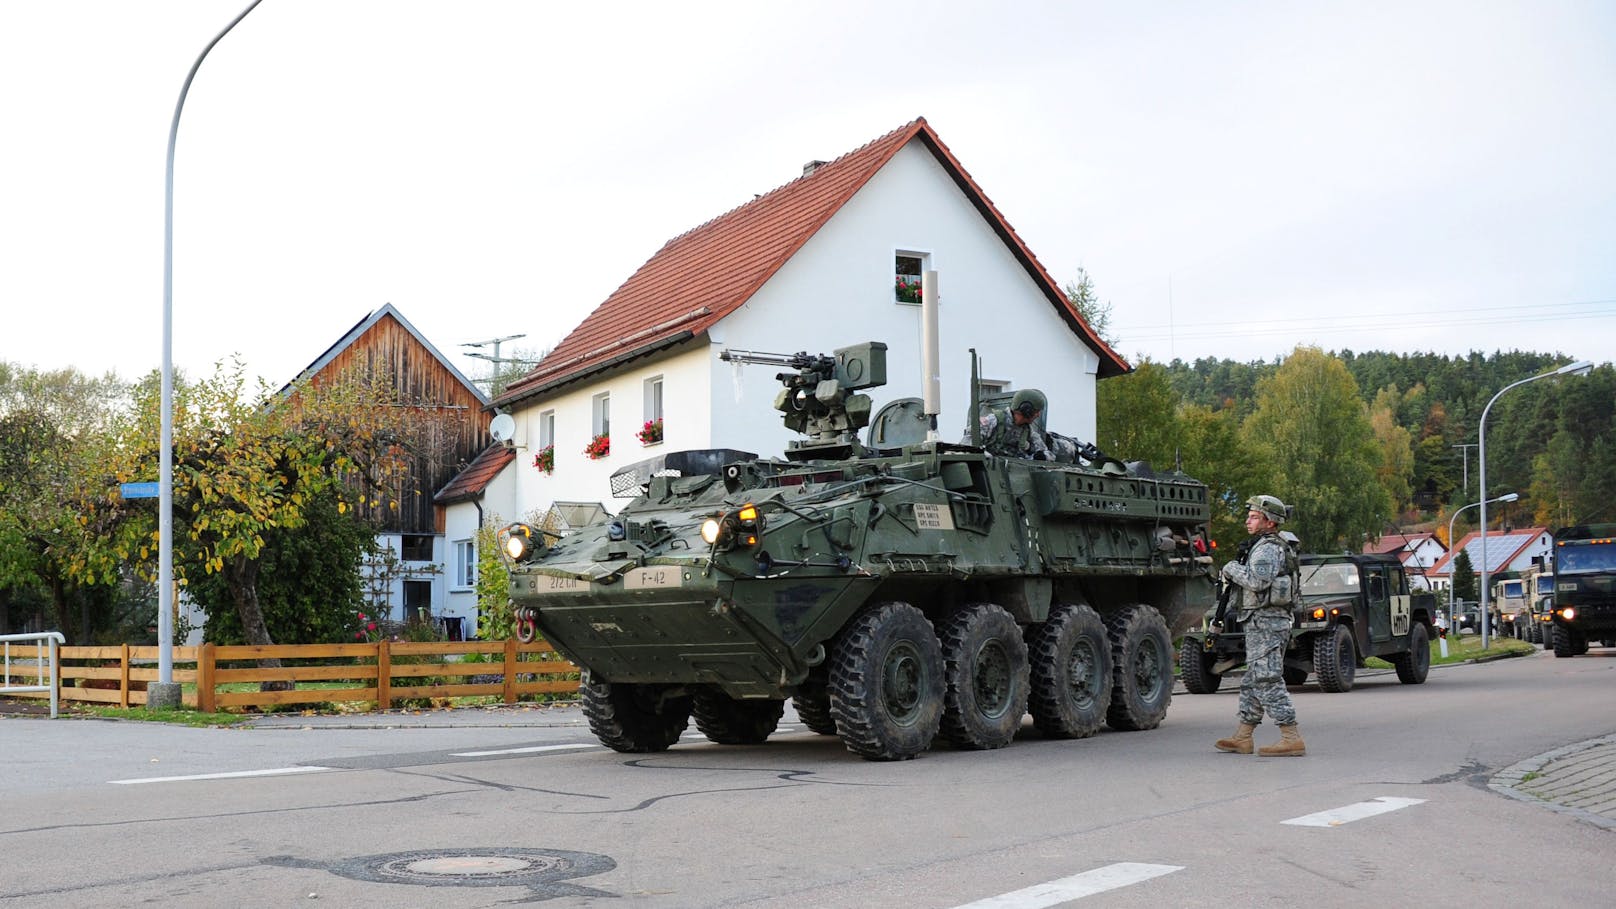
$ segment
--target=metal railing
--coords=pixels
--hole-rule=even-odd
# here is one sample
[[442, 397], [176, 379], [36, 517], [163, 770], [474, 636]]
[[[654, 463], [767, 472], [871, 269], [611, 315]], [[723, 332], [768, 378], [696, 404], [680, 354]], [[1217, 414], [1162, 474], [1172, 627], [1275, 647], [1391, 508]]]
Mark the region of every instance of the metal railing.
[[[49, 692], [51, 718], [57, 718], [59, 709], [60, 669], [58, 659], [58, 648], [66, 641], [60, 632], [42, 632], [40, 633], [0, 635], [0, 647], [3, 651], [3, 668], [0, 672], [0, 695], [24, 692]], [[34, 642], [34, 654], [32, 658], [18, 657], [19, 671], [13, 672], [12, 643]], [[13, 684], [13, 677], [26, 678], [28, 673], [22, 668], [30, 664], [34, 670], [35, 685]], [[47, 669], [49, 674], [48, 684], [45, 677]]]

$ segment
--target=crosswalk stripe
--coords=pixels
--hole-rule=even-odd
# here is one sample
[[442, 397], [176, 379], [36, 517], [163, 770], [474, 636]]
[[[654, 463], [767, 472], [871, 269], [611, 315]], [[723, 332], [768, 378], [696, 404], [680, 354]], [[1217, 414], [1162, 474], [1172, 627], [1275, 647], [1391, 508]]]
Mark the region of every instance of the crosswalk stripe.
[[1125, 862], [1105, 866], [1075, 875], [962, 905], [954, 909], [1039, 909], [1113, 890], [1181, 870], [1182, 866], [1163, 865]]
[[1389, 797], [1380, 797], [1373, 801], [1358, 803], [1282, 821], [1282, 824], [1298, 826], [1332, 827], [1423, 803], [1424, 799]]

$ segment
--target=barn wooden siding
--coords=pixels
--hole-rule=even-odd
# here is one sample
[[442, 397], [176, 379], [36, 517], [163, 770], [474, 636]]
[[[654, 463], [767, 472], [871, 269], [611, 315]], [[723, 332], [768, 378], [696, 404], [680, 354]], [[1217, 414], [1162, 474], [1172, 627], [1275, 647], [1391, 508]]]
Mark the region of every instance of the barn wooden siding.
[[[441, 533], [445, 527], [441, 508], [433, 504], [433, 495], [492, 441], [487, 431], [488, 419], [476, 394], [395, 319], [387, 314], [332, 358], [312, 379], [316, 382], [354, 369], [369, 370], [372, 375], [389, 377], [403, 400], [413, 402], [419, 415], [427, 424], [426, 440], [409, 471], [395, 478], [377, 506], [361, 505], [361, 514], [375, 521], [383, 533]], [[389, 507], [388, 500], [397, 501], [397, 509]]]

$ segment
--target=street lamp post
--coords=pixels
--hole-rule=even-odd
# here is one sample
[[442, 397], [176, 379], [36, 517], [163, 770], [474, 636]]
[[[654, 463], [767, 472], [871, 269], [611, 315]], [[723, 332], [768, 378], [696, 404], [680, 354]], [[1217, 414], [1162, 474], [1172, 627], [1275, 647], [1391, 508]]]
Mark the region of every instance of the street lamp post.
[[1592, 362], [1584, 360], [1565, 365], [1557, 369], [1521, 380], [1504, 387], [1489, 400], [1480, 419], [1478, 444], [1480, 516], [1480, 527], [1479, 534], [1481, 563], [1480, 570], [1481, 646], [1484, 651], [1488, 647], [1489, 599], [1488, 568], [1486, 546], [1486, 537], [1488, 525], [1486, 479], [1486, 420], [1491, 407], [1503, 394], [1514, 388], [1540, 379], [1571, 375], [1587, 375], [1593, 368]]
[[173, 482], [172, 452], [173, 442], [172, 291], [174, 160], [180, 116], [191, 84], [199, 68], [211, 49], [262, 1], [255, 0], [210, 41], [193, 63], [185, 79], [172, 117], [166, 156], [161, 375], [160, 384], [158, 638], [158, 681], [147, 690], [147, 704], [151, 707], [179, 707], [182, 687], [173, 681], [172, 657], [173, 633], [172, 614], [174, 609], [172, 504]]
[[[1449, 594], [1448, 623], [1456, 636], [1458, 632], [1458, 623], [1454, 608], [1455, 588], [1454, 580], [1456, 576], [1454, 569], [1454, 558], [1450, 557], [1449, 562], [1449, 573], [1450, 577]], [[1448, 539], [1450, 548], [1454, 545], [1454, 524], [1457, 517], [1464, 510], [1481, 506], [1482, 502], [1466, 504], [1455, 510], [1450, 519]], [[1516, 493], [1508, 493], [1495, 498], [1491, 502], [1515, 502], [1520, 496]]]

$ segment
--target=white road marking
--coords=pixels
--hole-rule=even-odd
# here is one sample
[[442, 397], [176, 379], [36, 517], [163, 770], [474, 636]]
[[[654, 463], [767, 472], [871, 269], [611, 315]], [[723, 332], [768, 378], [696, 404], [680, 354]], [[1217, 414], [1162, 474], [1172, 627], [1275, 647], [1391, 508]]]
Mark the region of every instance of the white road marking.
[[1359, 803], [1282, 821], [1281, 824], [1300, 826], [1333, 827], [1385, 813], [1423, 803], [1424, 799], [1388, 797], [1379, 797], [1373, 801]]
[[595, 744], [581, 743], [565, 744], [524, 747], [506, 749], [452, 753], [448, 756], [459, 757], [474, 757], [546, 752], [553, 751], [579, 749], [591, 749], [601, 747]]
[[1038, 909], [1113, 890], [1181, 870], [1182, 866], [1135, 863], [1117, 863], [1079, 874], [962, 905], [954, 909]]
[[124, 785], [169, 782], [248, 778], [325, 772], [335, 769], [321, 766], [298, 766], [293, 767], [218, 773], [116, 780], [108, 781], [112, 784]]

